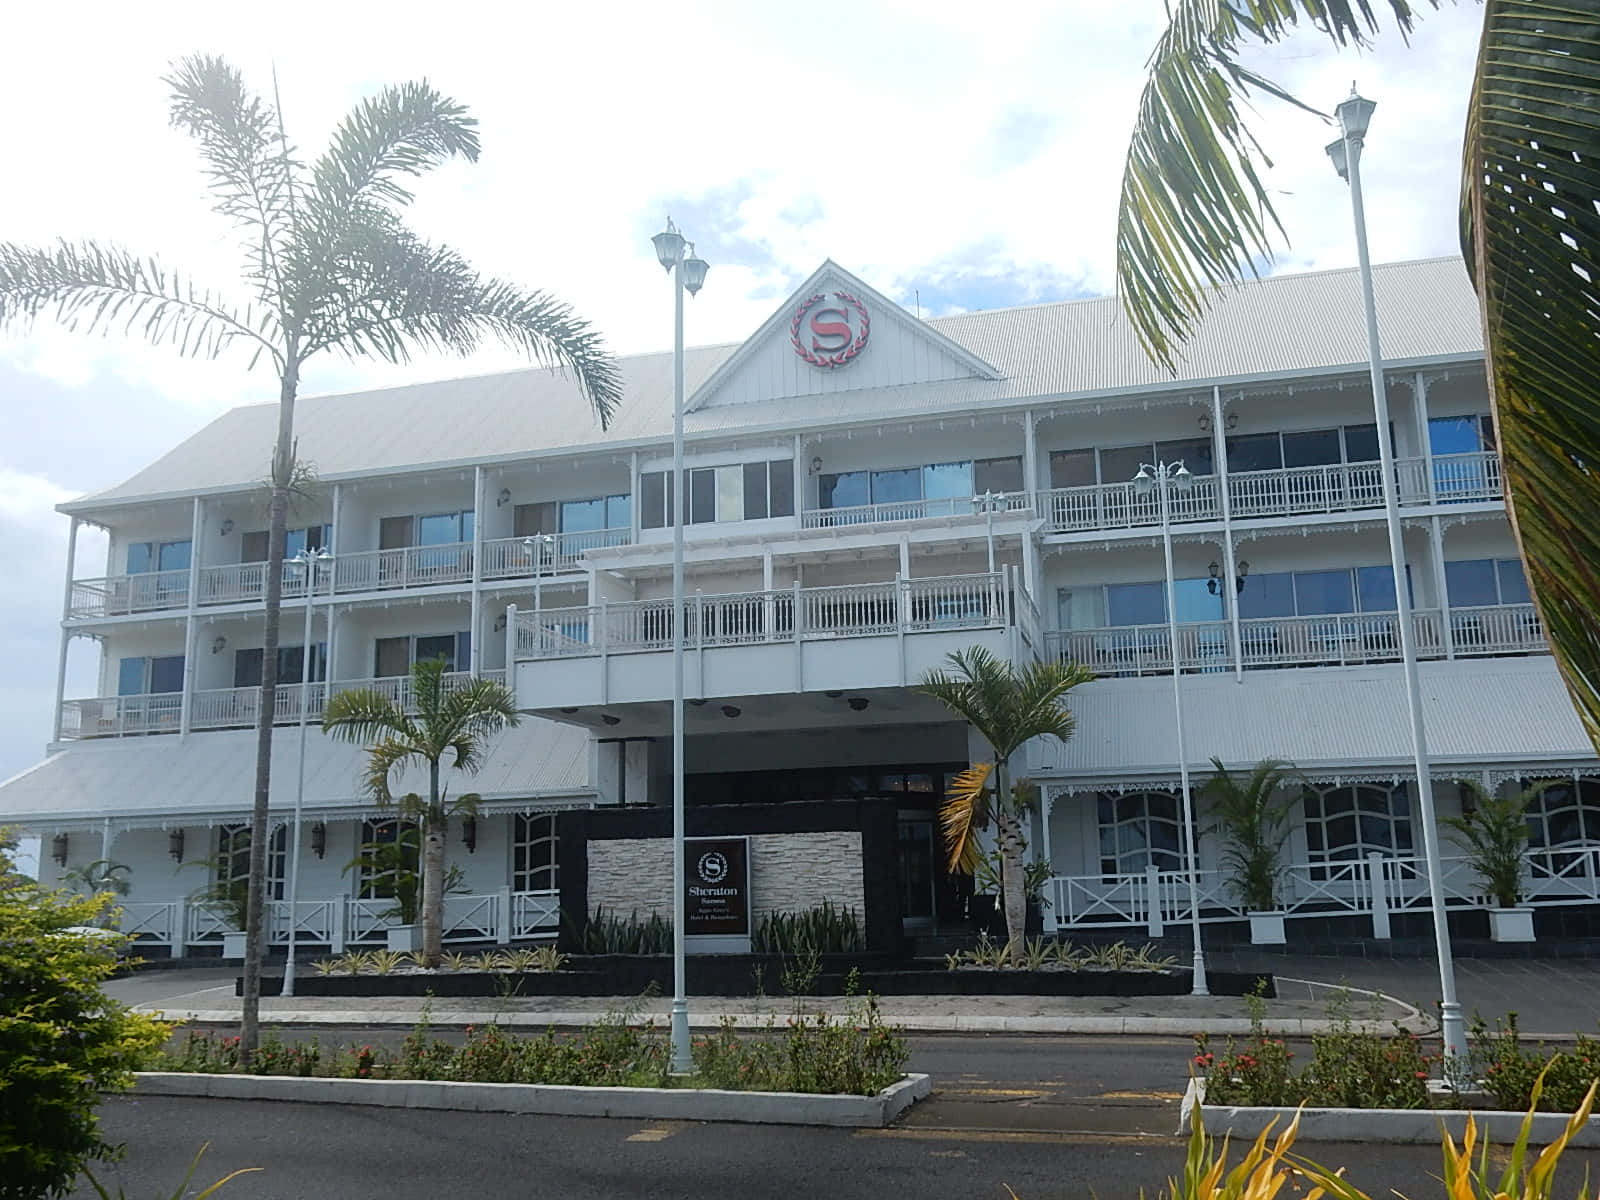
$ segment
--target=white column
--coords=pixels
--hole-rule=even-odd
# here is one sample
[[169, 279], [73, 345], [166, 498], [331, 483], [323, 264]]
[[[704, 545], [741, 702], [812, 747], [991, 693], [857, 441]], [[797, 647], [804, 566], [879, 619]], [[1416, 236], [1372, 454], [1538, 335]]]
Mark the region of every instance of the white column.
[[484, 486], [486, 475], [485, 468], [480, 464], [474, 468], [474, 532], [472, 542], [472, 564], [469, 625], [470, 630], [469, 661], [462, 667], [476, 676], [480, 673], [482, 633], [482, 561], [483, 527], [486, 515]]
[[80, 519], [75, 515], [70, 518], [69, 541], [67, 550], [57, 677], [56, 698], [53, 722], [53, 742], [59, 742], [61, 734], [66, 670], [69, 644], [73, 635], [65, 626], [70, 618], [76, 553], [76, 542]]
[[183, 690], [180, 702], [180, 737], [186, 737], [190, 730], [193, 696], [195, 689], [198, 618], [198, 584], [201, 567], [200, 552], [204, 530], [204, 501], [197, 495], [192, 504], [190, 564], [188, 578], [185, 636], [185, 663], [183, 675]]
[[1413, 377], [1413, 408], [1420, 447], [1420, 454], [1424, 461], [1425, 479], [1425, 494], [1430, 503], [1436, 500], [1436, 484], [1427, 411], [1427, 387], [1424, 372], [1417, 370]]
[[629, 507], [630, 517], [630, 544], [637, 544], [640, 539], [640, 505], [641, 492], [639, 468], [639, 454], [635, 451], [630, 454], [630, 503]]
[[1434, 576], [1433, 598], [1439, 613], [1440, 633], [1447, 658], [1455, 658], [1453, 627], [1451, 619], [1447, 576], [1443, 545], [1444, 531], [1441, 519], [1436, 515], [1431, 517], [1429, 533], [1431, 554], [1431, 565]]
[[1234, 663], [1236, 682], [1242, 682], [1242, 645], [1238, 602], [1236, 557], [1231, 522], [1231, 503], [1227, 463], [1224, 417], [1219, 386], [1212, 386], [1212, 436], [1214, 467], [1222, 516], [1225, 577], [1221, 584], [1225, 609], [1229, 622], [1230, 652]]
[[506, 686], [516, 695], [517, 676], [515, 656], [517, 621], [517, 607], [513, 604], [506, 607], [505, 647]]
[[1033, 409], [1024, 411], [1023, 471], [1024, 486], [1030, 496], [1040, 485], [1039, 469], [1036, 434], [1036, 415]]
[[803, 459], [804, 443], [802, 435], [796, 434], [793, 439], [793, 460], [794, 464], [792, 472], [793, 492], [793, 506], [798, 528], [804, 528], [804, 515], [807, 497], [807, 480], [810, 475], [809, 463]]

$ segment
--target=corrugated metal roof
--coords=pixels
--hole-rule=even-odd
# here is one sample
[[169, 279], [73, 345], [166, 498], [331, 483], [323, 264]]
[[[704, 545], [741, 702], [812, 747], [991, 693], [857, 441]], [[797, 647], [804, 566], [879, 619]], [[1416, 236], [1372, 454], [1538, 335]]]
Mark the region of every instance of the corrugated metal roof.
[[[0, 785], [0, 824], [14, 823], [37, 828], [53, 821], [112, 820], [249, 813], [254, 791], [254, 733], [250, 731], [207, 732], [184, 739], [168, 736], [85, 742], [73, 745]], [[445, 772], [452, 795], [475, 790], [487, 801], [583, 796], [590, 793], [588, 730], [538, 719], [525, 719], [520, 726], [501, 735], [490, 749], [480, 773], [471, 777]], [[307, 740], [304, 804], [309, 813], [372, 805], [359, 791], [365, 753], [361, 747], [335, 741], [314, 729]], [[299, 739], [282, 730], [273, 742], [272, 809], [279, 812], [293, 808]], [[411, 768], [392, 785], [396, 796], [427, 789], [426, 772]]]
[[[1303, 769], [1349, 765], [1406, 767], [1413, 761], [1403, 675], [1393, 666], [1249, 672], [1240, 683], [1231, 676], [1188, 675], [1182, 681], [1187, 753], [1193, 768], [1217, 756], [1230, 768], [1248, 766], [1266, 758], [1287, 759]], [[1420, 669], [1426, 729], [1431, 759], [1438, 764], [1594, 760], [1596, 755], [1570, 702], [1552, 658], [1540, 658], [1422, 663]], [[1076, 689], [1068, 699], [1078, 730], [1066, 744], [1048, 738], [1030, 745], [1030, 770], [1045, 776], [1107, 776], [1177, 772], [1173, 699], [1170, 677], [1099, 681]]]
[[[1275, 277], [1223, 293], [1186, 348], [1178, 381], [1169, 378], [1144, 356], [1114, 297], [963, 314], [928, 321], [931, 327], [995, 366], [1005, 378], [859, 390], [761, 403], [705, 407], [687, 415], [686, 430], [690, 438], [748, 428], [792, 429], [893, 416], [958, 411], [1048, 397], [1076, 397], [1131, 389], [1182, 386], [1218, 379], [1353, 368], [1367, 361], [1358, 277], [1354, 269]], [[601, 431], [570, 379], [549, 370], [535, 369], [300, 400], [295, 418], [300, 452], [326, 478], [476, 459], [495, 460], [571, 449], [667, 440], [671, 430], [672, 355], [661, 353], [620, 359], [626, 395], [610, 431]], [[1385, 357], [1399, 362], [1482, 354], [1477, 303], [1460, 259], [1447, 258], [1379, 266], [1374, 273]], [[264, 476], [275, 431], [277, 405], [265, 404], [233, 409], [126, 482], [64, 507], [69, 510], [143, 498], [249, 486]], [[686, 385], [690, 394], [739, 348], [733, 344], [689, 349], [686, 358]]]

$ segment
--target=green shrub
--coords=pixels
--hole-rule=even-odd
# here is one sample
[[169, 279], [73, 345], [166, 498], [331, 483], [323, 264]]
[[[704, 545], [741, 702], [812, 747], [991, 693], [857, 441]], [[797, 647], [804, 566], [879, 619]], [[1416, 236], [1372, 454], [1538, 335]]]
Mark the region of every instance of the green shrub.
[[864, 949], [865, 942], [860, 920], [855, 909], [836, 906], [825, 899], [820, 905], [801, 911], [768, 913], [758, 922], [752, 945], [753, 952], [787, 955], [855, 953]]
[[65, 1193], [87, 1161], [107, 1157], [113, 1148], [100, 1137], [96, 1114], [101, 1092], [125, 1090], [133, 1084], [133, 1074], [169, 1036], [170, 1028], [107, 998], [99, 986], [118, 966], [103, 940], [63, 933], [68, 927], [96, 925], [113, 901], [109, 894], [86, 898], [39, 888], [15, 873], [0, 836], [0, 1200], [19, 1200]]
[[1515, 1013], [1510, 1014], [1491, 1031], [1482, 1019], [1475, 1017], [1470, 1029], [1472, 1067], [1499, 1109], [1524, 1111], [1534, 1106], [1534, 1087], [1543, 1074], [1543, 1086], [1537, 1100], [1540, 1111], [1572, 1112], [1582, 1101], [1591, 1086], [1600, 1078], [1600, 1039], [1580, 1034], [1571, 1049], [1563, 1052], [1545, 1049], [1542, 1043], [1536, 1050], [1523, 1047]]
[[651, 955], [670, 953], [673, 937], [671, 922], [653, 911], [647, 919], [641, 920], [636, 910], [626, 919], [597, 906], [583, 931], [582, 944], [585, 953], [598, 955], [609, 954]]
[[701, 1086], [737, 1090], [874, 1095], [903, 1077], [910, 1051], [899, 1029], [883, 1024], [875, 997], [869, 996], [854, 1004], [846, 1016], [796, 1015], [780, 1028], [771, 1023], [761, 1036], [740, 1036], [731, 1017], [724, 1017], [717, 1033], [694, 1040], [695, 1067]]

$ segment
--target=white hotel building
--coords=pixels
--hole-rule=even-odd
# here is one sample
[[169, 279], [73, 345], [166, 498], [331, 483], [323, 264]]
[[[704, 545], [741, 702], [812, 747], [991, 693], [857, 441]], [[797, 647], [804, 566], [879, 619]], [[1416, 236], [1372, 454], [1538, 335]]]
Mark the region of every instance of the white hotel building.
[[[1031, 848], [1053, 864], [1048, 925], [1155, 931], [1185, 920], [1171, 662], [1181, 665], [1188, 749], [1198, 785], [1214, 755], [1233, 768], [1278, 756], [1301, 771], [1284, 888], [1291, 942], [1329, 916], [1362, 937], [1401, 932], [1426, 899], [1359, 293], [1353, 270], [1274, 278], [1222, 297], [1171, 379], [1145, 359], [1111, 298], [920, 320], [830, 261], [743, 343], [690, 349], [687, 359], [687, 799], [693, 808], [814, 802], [892, 805], [897, 835], [863, 869], [891, 875], [906, 930], [961, 930], [961, 901], [937, 854], [934, 810], [946, 780], [984, 749], [912, 684], [952, 649], [978, 643], [1019, 662], [1060, 655], [1101, 676], [1071, 695], [1079, 732], [1069, 743], [1030, 745], [1023, 765], [1045, 797]], [[454, 672], [506, 680], [530, 718], [499, 740], [479, 777], [451, 784], [483, 795], [483, 814], [447, 841], [466, 890], [447, 898], [453, 940], [516, 940], [550, 927], [557, 909], [557, 811], [670, 804], [670, 353], [622, 359], [626, 401], [603, 432], [568, 378], [536, 369], [301, 401], [296, 433], [319, 483], [292, 513], [288, 552], [321, 545], [333, 555], [314, 582], [313, 684], [301, 694], [304, 574], [287, 563], [272, 793], [274, 937], [286, 938], [285, 837], [295, 799], [299, 716], [309, 714], [298, 922], [304, 939], [336, 947], [381, 937], [386, 907], [346, 865], [387, 818], [359, 793], [360, 750], [328, 740], [315, 725], [328, 690], [374, 684], [403, 697], [411, 662], [441, 654]], [[272, 404], [235, 408], [126, 482], [60, 508], [110, 535], [106, 564], [69, 563], [60, 651], [81, 637], [99, 645], [98, 694], [63, 697], [45, 761], [0, 786], [0, 820], [41, 836], [43, 875], [106, 858], [131, 868], [124, 920], [157, 953], [207, 953], [226, 919], [186, 900], [206, 879], [176, 862], [229, 858], [251, 805], [266, 549], [264, 474], [277, 417]], [[1576, 930], [1600, 896], [1600, 769], [1547, 652], [1507, 519], [1485, 385], [1478, 310], [1461, 264], [1452, 259], [1385, 265], [1375, 275], [1424, 703], [1441, 811], [1456, 810], [1463, 776], [1497, 787], [1556, 777], [1533, 816], [1531, 896], [1545, 936]], [[1183, 460], [1194, 486], [1173, 500], [1178, 638], [1168, 642], [1159, 508], [1130, 484], [1141, 463]], [[1200, 838], [1203, 917], [1242, 930], [1241, 909], [1217, 871], [1218, 838]], [[1482, 895], [1448, 840], [1445, 887], [1469, 934]]]

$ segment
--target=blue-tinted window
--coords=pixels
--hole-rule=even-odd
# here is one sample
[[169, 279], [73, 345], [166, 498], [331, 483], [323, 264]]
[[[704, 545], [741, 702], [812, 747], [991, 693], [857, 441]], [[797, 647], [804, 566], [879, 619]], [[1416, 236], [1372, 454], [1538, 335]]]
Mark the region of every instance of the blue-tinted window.
[[1285, 432], [1282, 436], [1282, 443], [1284, 466], [1289, 468], [1336, 464], [1342, 462], [1339, 429], [1326, 429], [1313, 431]]
[[1482, 449], [1479, 418], [1475, 416], [1431, 418], [1428, 424], [1430, 450], [1435, 455], [1476, 452]]
[[1492, 559], [1449, 562], [1445, 563], [1446, 585], [1449, 604], [1451, 608], [1494, 605], [1499, 602], [1495, 564]]
[[157, 559], [157, 569], [162, 571], [187, 569], [191, 563], [191, 541], [185, 540], [160, 544]]
[[446, 545], [470, 540], [472, 536], [473, 513], [468, 512], [430, 515], [419, 517], [417, 526], [418, 546]]
[[914, 501], [922, 498], [922, 471], [918, 468], [872, 471], [871, 482], [871, 502], [875, 504]]
[[183, 691], [184, 657], [180, 656], [158, 657], [150, 659], [150, 693], [175, 693]]
[[819, 476], [819, 503], [821, 508], [833, 508], [862, 506], [870, 503], [869, 474], [864, 471]]
[[606, 517], [606, 529], [628, 529], [631, 525], [631, 498], [627, 493], [607, 496], [605, 501]]
[[1223, 599], [1220, 586], [1215, 594], [1210, 590], [1210, 579], [1180, 579], [1175, 582], [1176, 602], [1176, 620], [1181, 623], [1217, 621], [1224, 618]]
[[602, 529], [607, 527], [606, 501], [603, 497], [562, 502], [559, 507], [560, 532], [584, 532]]
[[[1398, 608], [1393, 583], [1393, 571], [1389, 565], [1356, 568], [1358, 605], [1362, 612], [1394, 612]], [[1408, 599], [1414, 602], [1414, 587], [1407, 567]]]
[[1531, 603], [1531, 595], [1525, 576], [1522, 561], [1513, 559], [1511, 560], [1498, 560], [1496, 565], [1500, 588], [1500, 602], [1504, 604], [1522, 604]]
[[1295, 603], [1293, 577], [1288, 573], [1248, 574], [1239, 597], [1239, 611], [1242, 618], [1263, 618], [1295, 615]]
[[973, 464], [969, 461], [928, 465], [923, 468], [923, 496], [928, 499], [961, 499], [969, 501], [974, 494]]
[[146, 671], [147, 660], [143, 657], [121, 658], [119, 666], [117, 694], [122, 696], [143, 694], [145, 689]]
[[1165, 623], [1166, 616], [1162, 584], [1152, 583], [1110, 585], [1106, 587], [1107, 625], [1117, 626]]
[[1345, 570], [1296, 572], [1294, 578], [1297, 612], [1301, 615], [1315, 615], [1349, 613], [1355, 610], [1352, 572]]
[[1284, 466], [1279, 436], [1275, 433], [1236, 436], [1227, 438], [1227, 459], [1230, 472], [1241, 472], [1274, 469]]

